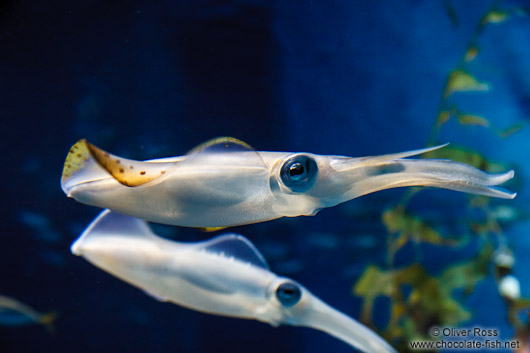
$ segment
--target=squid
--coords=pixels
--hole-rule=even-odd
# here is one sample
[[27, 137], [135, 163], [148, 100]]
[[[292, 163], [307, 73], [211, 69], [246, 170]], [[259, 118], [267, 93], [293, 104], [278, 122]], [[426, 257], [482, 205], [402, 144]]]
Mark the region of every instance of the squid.
[[320, 155], [310, 153], [264, 152], [254, 150], [248, 144], [233, 138], [225, 137], [211, 140], [195, 148], [183, 156], [142, 161], [130, 160], [110, 154], [84, 140], [80, 140], [70, 149], [64, 165], [61, 186], [66, 195], [82, 203], [112, 210], [124, 214], [154, 222], [172, 225], [213, 229], [261, 222], [279, 218], [314, 215], [319, 211], [370, 193], [391, 188], [414, 186], [434, 187], [512, 200], [516, 195], [496, 186], [512, 179], [514, 171], [497, 174], [489, 174], [463, 163], [437, 159], [405, 159], [438, 149], [445, 145], [392, 154], [358, 158]]
[[0, 326], [5, 326], [14, 327], [37, 324], [43, 325], [49, 333], [54, 333], [55, 331], [53, 323], [57, 319], [58, 315], [56, 312], [41, 313], [29, 306], [13, 298], [6, 296], [0, 294]]
[[278, 276], [271, 271], [262, 255], [247, 238], [234, 234], [225, 234], [204, 242], [182, 243], [159, 237], [152, 232], [145, 221], [105, 209], [71, 246], [72, 253], [81, 256], [97, 267], [142, 290], [158, 300], [177, 304], [187, 308], [210, 314], [246, 319], [254, 319], [276, 326], [283, 324], [308, 327], [325, 332], [364, 352], [396, 352], [387, 342], [367, 327], [326, 304], [297, 282], [288, 278]]

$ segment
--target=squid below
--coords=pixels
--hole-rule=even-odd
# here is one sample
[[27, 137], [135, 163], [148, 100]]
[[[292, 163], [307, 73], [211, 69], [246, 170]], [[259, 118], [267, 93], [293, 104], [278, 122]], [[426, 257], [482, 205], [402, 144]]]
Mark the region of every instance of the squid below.
[[71, 246], [72, 253], [83, 257], [94, 265], [121, 279], [143, 290], [158, 300], [170, 302], [205, 313], [248, 319], [255, 319], [276, 326], [283, 324], [308, 327], [323, 331], [364, 352], [396, 352], [393, 348], [377, 334], [353, 319], [327, 305], [298, 283], [290, 279], [278, 276], [271, 272], [264, 258], [249, 240], [239, 235], [229, 234], [216, 237], [208, 241], [193, 243], [180, 243], [156, 236], [149, 228], [145, 221], [106, 210], [97, 217]]
[[496, 186], [513, 178], [513, 171], [497, 174], [488, 174], [468, 165], [448, 160], [430, 159], [404, 159], [434, 150], [446, 145], [393, 154], [359, 158], [317, 155], [310, 153], [266, 152], [255, 151], [245, 143], [233, 138], [217, 138], [201, 145], [184, 156], [143, 161], [137, 161], [118, 157], [106, 152], [84, 140], [80, 140], [70, 149], [64, 166], [61, 185], [66, 195], [86, 204], [109, 209], [128, 215], [155, 222], [181, 226], [208, 228], [226, 227], [260, 222], [286, 217], [315, 215], [321, 209], [333, 206], [369, 193], [396, 187], [419, 186], [435, 187], [494, 197], [512, 199], [516, 195]]
[[36, 324], [41, 324], [51, 333], [55, 332], [53, 324], [57, 317], [57, 313], [53, 312], [45, 313], [40, 313], [28, 305], [8, 296], [0, 295], [0, 326], [6, 326], [15, 327]]

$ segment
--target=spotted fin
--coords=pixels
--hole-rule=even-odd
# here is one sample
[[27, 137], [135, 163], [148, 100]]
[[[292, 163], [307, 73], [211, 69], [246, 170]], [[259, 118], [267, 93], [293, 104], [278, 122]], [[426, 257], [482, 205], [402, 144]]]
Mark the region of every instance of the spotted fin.
[[[66, 159], [62, 177], [62, 181], [63, 189], [67, 189], [73, 185], [96, 180], [101, 179], [109, 174], [119, 182], [124, 185], [134, 187], [150, 182], [164, 175], [169, 169], [175, 165], [175, 162], [145, 162], [126, 159], [111, 154], [89, 143], [85, 139], [81, 139], [71, 148]], [[102, 167], [108, 174], [102, 173], [96, 169], [101, 169]]]
[[[132, 160], [127, 159], [116, 156], [104, 151], [97, 147], [87, 142], [86, 143], [92, 156], [98, 163], [102, 167], [118, 181], [124, 185], [134, 187], [153, 181], [166, 173], [168, 167], [168, 163], [152, 163]], [[169, 163], [171, 167], [174, 164]]]
[[269, 270], [269, 266], [262, 254], [257, 249], [248, 239], [243, 236], [236, 234], [225, 234], [199, 244], [200, 247], [209, 252], [217, 253], [229, 258], [232, 257], [236, 260], [243, 262], [249, 263], [255, 266]]
[[67, 155], [63, 169], [62, 178], [63, 181], [71, 177], [78, 170], [83, 168], [90, 157], [90, 152], [87, 143], [85, 139], [81, 139], [74, 144], [69, 151], [68, 155]]
[[109, 178], [109, 174], [99, 166], [92, 156], [85, 139], [83, 139], [78, 141], [70, 148], [64, 164], [61, 180], [61, 187], [67, 196], [70, 196], [70, 192], [75, 186], [86, 183]]

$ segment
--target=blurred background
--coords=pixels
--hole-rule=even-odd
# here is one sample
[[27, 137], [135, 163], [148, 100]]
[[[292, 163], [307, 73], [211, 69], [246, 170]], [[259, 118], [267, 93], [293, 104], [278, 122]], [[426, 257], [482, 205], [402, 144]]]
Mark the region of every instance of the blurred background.
[[[0, 115], [2, 123], [2, 231], [0, 235], [0, 294], [20, 301], [43, 313], [57, 313], [52, 329], [39, 324], [15, 326], [0, 317], [0, 352], [279, 352], [351, 352], [351, 347], [325, 334], [303, 328], [270, 326], [258, 322], [210, 316], [153, 300], [140, 291], [70, 254], [69, 245], [100, 211], [66, 198], [59, 185], [64, 159], [71, 145], [82, 137], [116, 155], [139, 160], [183, 154], [200, 143], [217, 136], [234, 136], [258, 149], [355, 156], [362, 156], [404, 151], [449, 141], [452, 145], [432, 156], [463, 161], [492, 172], [516, 169], [516, 178], [506, 186], [519, 194], [515, 200], [495, 200], [442, 190], [390, 190], [372, 194], [320, 212], [317, 216], [284, 219], [231, 229], [248, 237], [266, 257], [275, 273], [296, 279], [329, 304], [374, 328], [402, 352], [410, 339], [429, 338], [430, 326], [498, 328], [502, 340], [517, 337], [525, 347], [529, 334], [526, 297], [530, 297], [529, 179], [530, 173], [530, 4], [526, 1], [443, 0], [373, 1], [322, 0], [156, 1], [52, 1], [5, 0], [0, 3]], [[197, 230], [154, 225], [156, 233], [181, 241], [197, 241], [214, 236]]]

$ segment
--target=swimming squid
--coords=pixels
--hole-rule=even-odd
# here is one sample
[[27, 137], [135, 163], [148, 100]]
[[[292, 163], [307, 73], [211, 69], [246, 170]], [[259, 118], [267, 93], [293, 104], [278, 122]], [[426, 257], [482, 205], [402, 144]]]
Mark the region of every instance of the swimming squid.
[[41, 324], [50, 332], [54, 332], [54, 328], [53, 323], [57, 317], [57, 313], [53, 312], [45, 313], [40, 313], [29, 306], [11, 297], [0, 295], [0, 325], [13, 327], [18, 326], [22, 326], [36, 324]]
[[70, 150], [66, 159], [62, 175], [61, 186], [66, 195], [84, 204], [110, 209], [128, 215], [155, 222], [181, 226], [208, 228], [224, 227], [255, 223], [286, 217], [315, 215], [318, 211], [370, 193], [391, 188], [411, 186], [428, 186], [509, 199], [516, 195], [496, 186], [514, 177], [513, 171], [497, 174], [488, 174], [468, 165], [448, 160], [428, 159], [404, 159], [409, 157], [435, 150], [446, 145], [393, 154], [358, 158], [318, 155], [310, 153], [268, 152], [256, 151], [244, 142], [231, 138], [217, 138], [201, 145], [183, 156], [142, 161], [136, 161], [115, 156], [83, 140], [78, 141]]
[[182, 243], [159, 237], [152, 232], [145, 221], [106, 210], [95, 219], [71, 246], [72, 253], [83, 257], [94, 265], [126, 282], [143, 290], [158, 300], [175, 303], [184, 307], [206, 313], [245, 319], [254, 319], [276, 326], [283, 324], [308, 327], [323, 331], [364, 352], [396, 352], [385, 340], [363, 325], [326, 304], [297, 282], [288, 278], [278, 276], [272, 272], [261, 254], [250, 241], [241, 235], [231, 234], [222, 235], [207, 241], [191, 243]]

